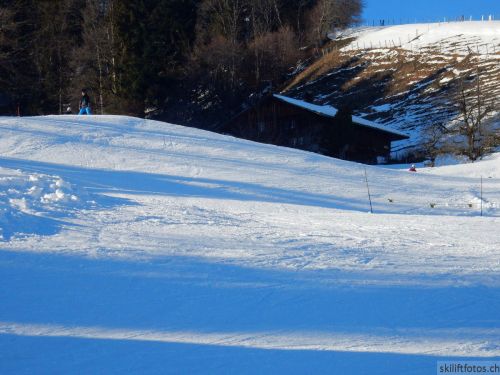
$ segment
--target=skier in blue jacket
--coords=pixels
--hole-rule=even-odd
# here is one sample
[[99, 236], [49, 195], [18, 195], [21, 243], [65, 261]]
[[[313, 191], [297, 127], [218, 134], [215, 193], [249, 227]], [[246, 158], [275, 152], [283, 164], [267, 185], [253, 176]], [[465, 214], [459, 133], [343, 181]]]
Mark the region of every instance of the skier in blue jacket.
[[90, 115], [92, 114], [90, 108], [90, 98], [87, 93], [87, 91], [86, 89], [82, 89], [82, 96], [79, 103], [79, 107], [80, 111], [79, 110], [79, 115], [83, 115], [85, 114]]

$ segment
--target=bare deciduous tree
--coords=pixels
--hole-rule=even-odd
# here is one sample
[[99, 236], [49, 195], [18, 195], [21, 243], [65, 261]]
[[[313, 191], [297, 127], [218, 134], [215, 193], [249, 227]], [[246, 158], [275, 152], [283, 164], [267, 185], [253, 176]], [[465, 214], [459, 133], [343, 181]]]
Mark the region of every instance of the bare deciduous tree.
[[327, 37], [328, 33], [337, 29], [348, 27], [348, 26], [359, 23], [363, 4], [363, 0], [318, 0], [316, 4], [311, 10], [308, 15], [309, 31], [309, 40], [317, 45], [321, 45]]
[[430, 160], [431, 166], [435, 166], [435, 161], [437, 157], [440, 153], [445, 152], [443, 149], [442, 144], [444, 140], [444, 136], [448, 133], [448, 129], [446, 127], [443, 123], [435, 123], [425, 129], [423, 136], [422, 149], [423, 147], [424, 156]]
[[222, 77], [229, 85], [231, 89], [236, 87], [239, 67], [241, 59], [241, 38], [243, 30], [244, 14], [246, 4], [244, 0], [205, 0], [200, 6], [198, 13], [197, 36], [197, 46], [195, 50], [195, 58], [200, 61], [208, 67], [216, 77]]
[[118, 89], [119, 85], [116, 66], [117, 62], [117, 50], [114, 37], [114, 0], [85, 0], [82, 15], [81, 45], [74, 49], [72, 67], [75, 74], [72, 83], [73, 100], [79, 100], [80, 87], [91, 88], [94, 108], [95, 112], [100, 114], [120, 112], [121, 107], [118, 96]]
[[[456, 101], [456, 107], [459, 113], [459, 119], [449, 130], [451, 134], [455, 136], [454, 142], [458, 153], [466, 156], [472, 161], [479, 159], [486, 153], [495, 136], [495, 132], [488, 128], [489, 124], [486, 120], [494, 114], [496, 105], [494, 98], [488, 98], [483, 89], [483, 85], [481, 79], [481, 73], [478, 66], [475, 77], [471, 77], [461, 80]], [[466, 82], [471, 80], [472, 84]]]
[[106, 68], [110, 65], [106, 64], [114, 59], [110, 54], [113, 50], [111, 41], [108, 37], [109, 34], [108, 29], [110, 25], [105, 18], [109, 10], [105, 8], [100, 0], [87, 0], [84, 14], [83, 31], [83, 37], [85, 48], [78, 53], [87, 53], [91, 63], [90, 66], [94, 67], [95, 73], [96, 86], [98, 95], [99, 113], [104, 114], [105, 79], [110, 77], [105, 72]]
[[277, 31], [264, 34], [255, 38], [250, 45], [250, 49], [254, 51], [253, 55], [256, 74], [256, 85], [260, 80], [267, 81], [272, 81], [276, 79], [281, 75], [285, 74], [289, 68], [293, 67], [299, 58], [300, 54], [295, 34], [289, 27], [283, 27]]

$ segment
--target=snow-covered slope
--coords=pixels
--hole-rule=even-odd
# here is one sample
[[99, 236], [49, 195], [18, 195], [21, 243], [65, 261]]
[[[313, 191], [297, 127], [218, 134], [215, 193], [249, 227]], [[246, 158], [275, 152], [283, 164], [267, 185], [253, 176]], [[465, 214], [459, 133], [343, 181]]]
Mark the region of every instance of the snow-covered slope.
[[[352, 29], [338, 35], [332, 35], [333, 41], [324, 49], [327, 53], [293, 78], [285, 90], [287, 96], [296, 98], [315, 97], [315, 104], [330, 105], [338, 108], [346, 105], [354, 109], [355, 114], [393, 129], [403, 131], [412, 137], [407, 141], [399, 142], [395, 148], [395, 154], [400, 157], [410, 148], [418, 148], [424, 131], [427, 127], [437, 123], [449, 124], [457, 120], [458, 114], [456, 99], [465, 82], [473, 82], [479, 69], [482, 92], [487, 103], [497, 105], [500, 94], [500, 21], [478, 21], [403, 25], [384, 27], [367, 27]], [[499, 111], [489, 113], [488, 121], [500, 123]]]
[[468, 22], [452, 22], [398, 25], [394, 26], [353, 29], [346, 31], [341, 37], [356, 38], [344, 50], [362, 47], [367, 48], [377, 48], [398, 47], [412, 51], [423, 49], [437, 49], [441, 52], [464, 54], [472, 52], [478, 52], [485, 57], [490, 54], [499, 59], [500, 55], [495, 56], [500, 50], [500, 21], [472, 21]]
[[[374, 213], [370, 215], [364, 166], [304, 152], [249, 142], [184, 127], [125, 117], [101, 116], [92, 117], [54, 116], [35, 118], [0, 118], [0, 223], [3, 239], [0, 243], [0, 373], [305, 373], [386, 374], [390, 372], [424, 374], [435, 372], [437, 360], [500, 357], [500, 230], [500, 167], [498, 157], [472, 165], [444, 167], [415, 173], [378, 167], [366, 167]], [[484, 178], [481, 198], [479, 174]]]

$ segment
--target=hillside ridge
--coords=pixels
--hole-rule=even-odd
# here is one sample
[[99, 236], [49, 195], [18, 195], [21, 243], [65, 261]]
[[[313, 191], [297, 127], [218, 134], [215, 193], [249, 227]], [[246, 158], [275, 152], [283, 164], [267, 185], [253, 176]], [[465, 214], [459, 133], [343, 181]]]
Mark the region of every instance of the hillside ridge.
[[[479, 72], [486, 100], [494, 101], [500, 94], [500, 21], [436, 23], [432, 24], [416, 24], [381, 27], [364, 27], [345, 31], [331, 36], [332, 40], [325, 48], [322, 56], [294, 77], [284, 89], [284, 93], [296, 98], [313, 97], [316, 104], [328, 104], [336, 107], [349, 106], [358, 115], [411, 135], [410, 140], [398, 143], [395, 148], [395, 152], [418, 146], [424, 130], [429, 126], [436, 123], [448, 124], [456, 121], [458, 113], [455, 107], [454, 98], [462, 80], [473, 78]], [[498, 121], [498, 111], [491, 116], [490, 121]]]

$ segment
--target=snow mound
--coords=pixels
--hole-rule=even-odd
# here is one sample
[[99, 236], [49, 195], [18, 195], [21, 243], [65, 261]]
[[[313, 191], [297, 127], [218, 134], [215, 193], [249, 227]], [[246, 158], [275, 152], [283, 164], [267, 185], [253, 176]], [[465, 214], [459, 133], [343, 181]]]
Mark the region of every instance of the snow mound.
[[[47, 225], [48, 216], [56, 216], [67, 211], [80, 206], [82, 202], [73, 186], [58, 176], [53, 176], [36, 173], [28, 174], [17, 170], [13, 170], [0, 167], [0, 239], [7, 240], [17, 233], [33, 233], [33, 224], [40, 229], [44, 221]], [[48, 225], [49, 233], [52, 226]]]

